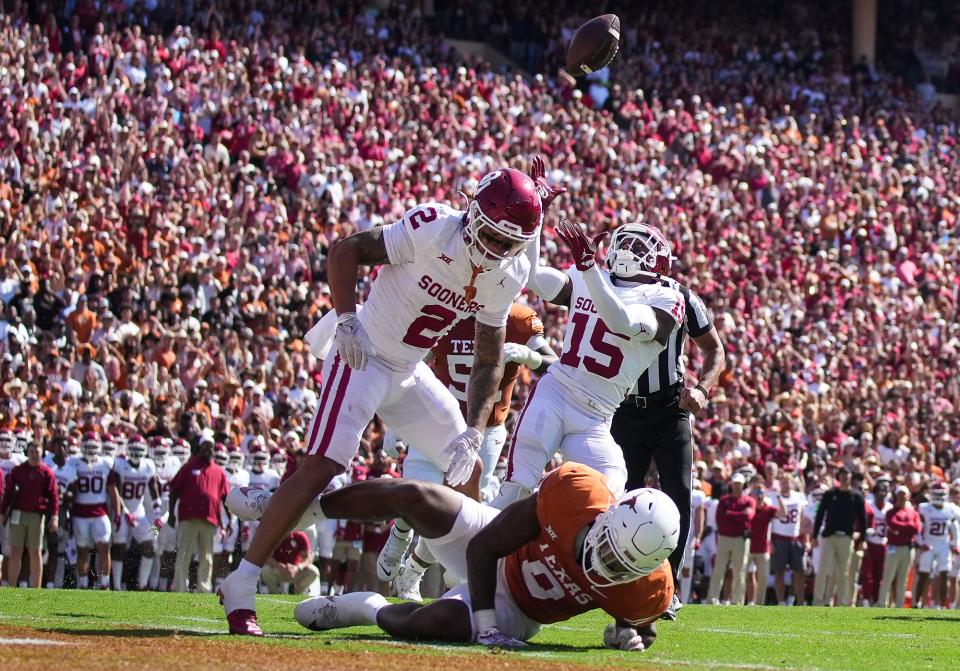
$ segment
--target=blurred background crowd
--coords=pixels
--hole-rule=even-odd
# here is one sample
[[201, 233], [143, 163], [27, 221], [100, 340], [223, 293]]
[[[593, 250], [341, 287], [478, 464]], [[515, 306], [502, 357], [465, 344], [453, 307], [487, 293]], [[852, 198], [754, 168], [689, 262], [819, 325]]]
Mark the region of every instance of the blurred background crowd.
[[[640, 219], [663, 229], [674, 246], [676, 276], [706, 300], [727, 350], [727, 372], [695, 426], [697, 475], [717, 499], [733, 474], [767, 473], [771, 463], [794, 474], [800, 491], [831, 488], [839, 468], [849, 468], [867, 490], [883, 475], [920, 503], [932, 481], [960, 479], [960, 325], [958, 321], [960, 177], [957, 117], [936, 95], [957, 88], [959, 23], [952, 3], [880, 2], [877, 64], [851, 60], [847, 4], [809, 1], [758, 11], [752, 3], [731, 1], [717, 17], [713, 3], [688, 0], [660, 10], [614, 1], [590, 7], [592, 15], [615, 10], [624, 23], [621, 53], [610, 68], [577, 82], [560, 72], [569, 37], [587, 16], [566, 2], [392, 2], [379, 9], [352, 2], [245, 0], [144, 0], [40, 2], [7, 0], [0, 19], [0, 425], [52, 451], [53, 440], [77, 448], [87, 432], [122, 443], [134, 435], [185, 441], [195, 449], [205, 436], [252, 468], [254, 452], [265, 451], [277, 467], [294, 464], [320, 383], [321, 363], [311, 357], [302, 337], [330, 307], [324, 264], [329, 245], [354, 232], [395, 220], [417, 201], [458, 201], [486, 171], [505, 164], [524, 169], [536, 153], [546, 157], [549, 179], [569, 189], [558, 207], [593, 231]], [[496, 66], [452, 49], [443, 36], [484, 40], [500, 48], [525, 71]], [[382, 428], [374, 422], [361, 448], [358, 469], [399, 472], [398, 460], [382, 453]], [[522, 295], [542, 315], [554, 350], [561, 350], [564, 314]], [[542, 261], [562, 269], [569, 263], [547, 220]], [[527, 376], [514, 396], [518, 408], [525, 399]]]

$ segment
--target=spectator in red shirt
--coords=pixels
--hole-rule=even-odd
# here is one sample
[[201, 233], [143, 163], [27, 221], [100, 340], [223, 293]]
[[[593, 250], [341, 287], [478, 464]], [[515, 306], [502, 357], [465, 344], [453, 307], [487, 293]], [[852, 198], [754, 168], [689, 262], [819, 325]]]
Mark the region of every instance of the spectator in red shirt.
[[312, 562], [313, 552], [308, 536], [302, 531], [295, 531], [282, 541], [264, 567], [262, 578], [270, 593], [286, 593], [288, 585], [293, 584], [293, 594], [307, 594], [319, 581], [319, 572]]
[[717, 604], [728, 565], [732, 572], [731, 603], [742, 604], [744, 597], [744, 577], [747, 559], [747, 542], [750, 537], [751, 523], [756, 513], [756, 501], [751, 497], [744, 494], [745, 476], [736, 472], [730, 480], [731, 492], [723, 496], [719, 501], [716, 514], [718, 532], [717, 551], [708, 591], [708, 603]]
[[0, 491], [5, 490], [0, 507], [0, 526], [9, 521], [8, 537], [9, 547], [9, 568], [10, 584], [16, 587], [24, 549], [26, 547], [30, 568], [30, 587], [40, 588], [42, 577], [41, 540], [45, 526], [45, 519], [49, 519], [49, 530], [55, 532], [58, 528], [59, 494], [55, 476], [52, 470], [41, 461], [42, 449], [38, 443], [32, 441], [27, 449], [28, 460], [13, 468], [4, 487], [0, 486]]
[[750, 495], [756, 503], [756, 512], [750, 526], [749, 563], [754, 570], [748, 572], [746, 589], [747, 605], [765, 604], [770, 565], [770, 527], [772, 519], [780, 512], [779, 508], [770, 504], [765, 495], [763, 475], [757, 474], [752, 478]]
[[[178, 550], [174, 577], [175, 591], [185, 592], [188, 588], [188, 571], [193, 554], [197, 552], [199, 559], [197, 582], [197, 591], [210, 593], [212, 568], [214, 536], [221, 524], [221, 508], [229, 491], [228, 479], [224, 470], [212, 461], [214, 442], [211, 437], [203, 436], [192, 457], [180, 469], [170, 483], [169, 524], [178, 526]], [[222, 519], [230, 519], [227, 514]]]
[[905, 592], [908, 573], [914, 557], [914, 538], [922, 531], [923, 525], [919, 513], [909, 501], [910, 491], [906, 486], [900, 485], [895, 490], [894, 506], [886, 512], [887, 536], [887, 554], [884, 561], [882, 577], [877, 604], [882, 607], [888, 607], [891, 588], [894, 590], [893, 601], [896, 607], [903, 607], [905, 602]]

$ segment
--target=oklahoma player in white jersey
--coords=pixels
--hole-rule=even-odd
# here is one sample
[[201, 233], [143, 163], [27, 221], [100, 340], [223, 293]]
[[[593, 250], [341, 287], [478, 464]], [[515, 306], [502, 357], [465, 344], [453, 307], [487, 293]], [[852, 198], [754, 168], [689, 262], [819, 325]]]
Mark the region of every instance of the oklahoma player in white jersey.
[[[502, 351], [509, 308], [528, 278], [530, 266], [522, 250], [537, 237], [543, 213], [539, 189], [552, 196], [540, 169], [537, 181], [514, 169], [497, 170], [483, 177], [466, 212], [438, 203], [424, 203], [408, 211], [399, 222], [352, 235], [329, 250], [327, 272], [338, 324], [335, 340], [338, 353], [325, 362], [320, 404], [308, 430], [308, 456], [270, 501], [250, 549], [240, 567], [226, 579], [220, 591], [231, 632], [261, 636], [254, 611], [254, 597], [261, 567], [315, 497], [353, 460], [363, 431], [376, 412], [408, 443], [416, 445], [443, 470], [450, 486], [469, 485], [474, 497], [479, 497], [479, 449], [502, 373]], [[455, 399], [421, 360], [454, 323], [470, 315], [476, 318], [476, 355], [469, 385], [468, 414], [465, 423]], [[363, 311], [357, 315], [357, 279], [360, 265], [382, 265]]]
[[921, 552], [917, 561], [918, 580], [914, 592], [914, 603], [916, 608], [924, 605], [931, 574], [935, 565], [938, 576], [934, 584], [934, 602], [939, 607], [949, 607], [947, 577], [955, 560], [954, 554], [960, 553], [960, 512], [954, 504], [947, 501], [949, 490], [945, 482], [939, 481], [929, 487], [928, 493], [930, 500], [919, 505], [918, 510], [923, 522], [922, 541], [920, 546]]
[[177, 540], [175, 529], [165, 524], [168, 515], [170, 482], [179, 470], [182, 462], [171, 454], [168, 439], [159, 436], [152, 439], [149, 454], [156, 468], [156, 473], [160, 494], [160, 506], [158, 510], [158, 517], [164, 524], [161, 528], [157, 542], [160, 555], [160, 561], [154, 561], [149, 581], [150, 589], [156, 590], [160, 589], [161, 569], [168, 588], [172, 579]]
[[47, 572], [48, 579], [47, 588], [63, 588], [67, 554], [75, 555], [76, 550], [70, 530], [69, 512], [72, 505], [72, 494], [68, 488], [76, 478], [76, 459], [70, 457], [68, 451], [68, 437], [62, 436], [55, 436], [51, 443], [53, 450], [45, 456], [45, 462], [53, 471], [57, 481], [60, 504], [60, 513], [56, 543], [54, 548], [52, 540], [48, 549]]
[[643, 283], [649, 277], [668, 273], [672, 256], [668, 242], [657, 229], [639, 224], [622, 225], [614, 232], [607, 260], [609, 272], [601, 271], [594, 260], [601, 235], [589, 240], [579, 225], [564, 220], [556, 230], [570, 248], [576, 267], [564, 273], [548, 268], [538, 268], [529, 285], [544, 299], [570, 308], [561, 359], [548, 370], [530, 394], [521, 413], [510, 444], [507, 478], [492, 506], [501, 508], [529, 494], [539, 481], [549, 460], [558, 449], [566, 460], [580, 462], [603, 473], [618, 496], [622, 492], [628, 476], [621, 451], [609, 432], [612, 416], [634, 382], [664, 348], [672, 332], [683, 322], [685, 301], [681, 293], [658, 283]]
[[73, 529], [78, 551], [77, 572], [79, 588], [88, 588], [89, 552], [94, 547], [98, 555], [99, 585], [101, 589], [109, 589], [111, 570], [110, 546], [111, 526], [108, 511], [108, 499], [111, 510], [120, 511], [120, 498], [116, 483], [116, 476], [112, 472], [110, 464], [100, 457], [100, 442], [95, 434], [87, 434], [81, 444], [82, 458], [76, 462], [76, 478], [71, 487], [74, 494], [74, 502], [72, 510]]
[[[140, 545], [142, 554], [138, 574], [138, 587], [142, 590], [147, 589], [155, 555], [153, 528], [155, 522], [163, 514], [155, 463], [147, 457], [147, 445], [143, 437], [136, 435], [127, 443], [127, 457], [116, 457], [113, 468], [121, 500], [121, 509], [115, 516], [115, 527], [112, 550], [112, 573], [114, 590], [125, 590], [122, 578], [126, 551], [132, 537]], [[148, 492], [151, 500], [151, 508], [149, 516], [143, 498]]]
[[[804, 594], [805, 576], [803, 561], [806, 549], [806, 544], [801, 533], [804, 509], [807, 505], [807, 497], [795, 488], [796, 481], [794, 474], [784, 471], [780, 477], [780, 486], [778, 507], [781, 511], [771, 520], [771, 540], [772, 544], [771, 567], [775, 577], [775, 590], [779, 605], [793, 605], [798, 595]], [[787, 600], [786, 593], [785, 575], [788, 567], [792, 573], [793, 595]]]

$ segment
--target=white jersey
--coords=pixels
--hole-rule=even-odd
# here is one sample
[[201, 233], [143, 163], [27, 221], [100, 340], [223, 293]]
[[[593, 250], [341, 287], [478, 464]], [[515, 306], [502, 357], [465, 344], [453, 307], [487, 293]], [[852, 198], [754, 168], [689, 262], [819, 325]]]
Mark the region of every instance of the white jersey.
[[957, 526], [960, 521], [960, 512], [954, 504], [948, 503], [938, 508], [928, 501], [917, 506], [923, 522], [923, 538], [925, 543], [937, 549], [957, 543]]
[[252, 487], [266, 490], [272, 492], [278, 488], [281, 476], [275, 471], [269, 468], [260, 473], [250, 472], [249, 479], [249, 486]]
[[708, 498], [702, 490], [698, 489], [693, 489], [691, 492], [691, 519], [689, 532], [687, 541], [690, 545], [693, 541], [695, 529], [693, 521], [696, 515], [696, 511], [707, 504]]
[[4, 478], [8, 477], [13, 469], [14, 468], [27, 460], [25, 455], [19, 453], [11, 452], [9, 457], [7, 458], [0, 459], [0, 472]]
[[440, 203], [424, 203], [406, 212], [402, 220], [384, 227], [383, 236], [390, 264], [381, 267], [362, 312], [357, 314], [378, 356], [391, 368], [399, 370], [412, 369], [453, 325], [463, 319], [474, 316], [479, 323], [495, 327], [505, 326], [511, 305], [528, 279], [530, 263], [525, 254], [502, 262], [500, 267], [480, 273], [475, 280], [476, 295], [470, 301], [464, 293], [473, 273], [469, 252], [461, 234], [465, 213]]
[[170, 487], [170, 482], [180, 469], [181, 465], [178, 458], [169, 455], [159, 463], [155, 463], [156, 475], [161, 495], [161, 502], [160, 515], [167, 514], [168, 510]]
[[73, 458], [67, 458], [62, 466], [57, 465], [52, 459], [48, 465], [54, 473], [57, 482], [61, 504], [69, 487], [77, 477], [77, 459]]
[[867, 542], [882, 545], [886, 544], [887, 525], [886, 520], [886, 514], [892, 507], [891, 503], [886, 503], [882, 506], [878, 506], [872, 496], [866, 503], [872, 512], [874, 517], [873, 522], [873, 533], [866, 536]]
[[98, 456], [91, 464], [82, 458], [75, 463], [76, 473], [76, 492], [72, 516], [80, 518], [98, 517], [107, 514], [107, 484], [111, 477], [111, 467], [109, 463]]
[[[621, 334], [611, 331], [598, 315], [581, 272], [572, 267], [567, 273], [572, 282], [569, 314], [564, 336], [563, 353], [559, 361], [551, 366], [548, 372], [579, 398], [585, 396], [589, 405], [605, 415], [612, 415], [643, 372], [655, 361], [665, 346], [654, 340], [641, 340], [634, 334]], [[613, 286], [613, 290], [626, 305], [641, 304], [662, 309], [676, 319], [678, 329], [683, 324], [685, 308], [684, 296], [674, 289], [657, 284], [641, 284], [634, 286]]]
[[775, 495], [781, 499], [787, 515], [779, 514], [779, 505], [777, 515], [771, 520], [771, 534], [793, 538], [799, 537], [800, 533], [803, 511], [807, 504], [807, 498], [802, 492], [792, 491], [789, 496]]
[[137, 517], [143, 517], [146, 513], [144, 505], [144, 496], [147, 491], [148, 483], [157, 476], [157, 470], [153, 460], [143, 457], [135, 468], [126, 458], [116, 458], [113, 469], [118, 479], [117, 484], [124, 507], [130, 513]]
[[231, 488], [237, 488], [251, 485], [250, 484], [250, 474], [247, 470], [240, 468], [236, 472], [232, 472], [226, 469], [225, 470], [228, 478], [228, 482]]
[[717, 529], [716, 514], [719, 502], [719, 499], [708, 498], [705, 503], [705, 526], [714, 531], [718, 530]]

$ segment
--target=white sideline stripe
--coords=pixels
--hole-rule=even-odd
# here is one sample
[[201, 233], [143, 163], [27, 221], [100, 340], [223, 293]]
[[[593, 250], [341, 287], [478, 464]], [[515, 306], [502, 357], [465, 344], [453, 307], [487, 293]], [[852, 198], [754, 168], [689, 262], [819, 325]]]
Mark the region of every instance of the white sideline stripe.
[[813, 630], [802, 633], [760, 631], [748, 629], [713, 627], [684, 627], [694, 631], [724, 634], [745, 635], [760, 637], [781, 638], [798, 638], [807, 637], [812, 634], [818, 634], [828, 636], [842, 636], [861, 637], [866, 636], [882, 638], [905, 639], [916, 639], [919, 635], [908, 633], [859, 631], [831, 630]]
[[48, 639], [32, 638], [6, 638], [0, 637], [0, 646], [7, 645], [29, 645], [52, 646], [62, 646], [71, 645], [72, 643], [68, 642]]
[[[667, 664], [688, 665], [703, 668], [714, 668], [747, 669], [765, 671], [775, 671], [782, 670], [784, 667], [771, 665], [755, 663], [736, 663], [716, 662], [700, 660], [657, 657], [652, 656], [649, 660], [651, 664]], [[805, 671], [818, 671], [817, 667], [791, 667]]]

